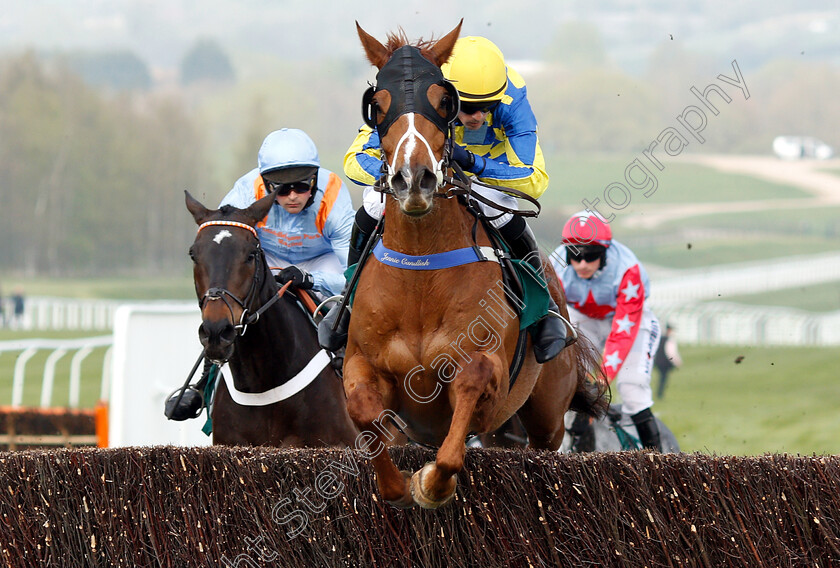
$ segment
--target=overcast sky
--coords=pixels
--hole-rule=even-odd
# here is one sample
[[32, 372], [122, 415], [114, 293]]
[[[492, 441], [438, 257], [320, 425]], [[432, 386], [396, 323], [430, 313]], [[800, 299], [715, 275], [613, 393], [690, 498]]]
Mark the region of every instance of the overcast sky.
[[788, 0], [749, 1], [697, 0], [693, 2], [606, 0], [433, 0], [377, 1], [193, 0], [6, 0], [0, 13], [0, 50], [15, 51], [32, 47], [45, 50], [123, 48], [132, 50], [153, 66], [175, 66], [192, 43], [201, 36], [216, 39], [235, 58], [247, 57], [249, 53], [270, 53], [285, 59], [322, 58], [352, 59], [361, 56], [354, 19], [377, 38], [402, 25], [411, 39], [447, 33], [464, 17], [463, 35], [487, 35], [502, 48], [508, 59], [540, 59], [560, 24], [567, 21], [587, 21], [597, 25], [612, 59], [630, 70], [661, 42], [677, 40], [689, 48], [730, 59], [738, 56], [737, 49], [764, 50], [768, 55], [828, 59], [840, 64], [840, 0], [803, 2]]

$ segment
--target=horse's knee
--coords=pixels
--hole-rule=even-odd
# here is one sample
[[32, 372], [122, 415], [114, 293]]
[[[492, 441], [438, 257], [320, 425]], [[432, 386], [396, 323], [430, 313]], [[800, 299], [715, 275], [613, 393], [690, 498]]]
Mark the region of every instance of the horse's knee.
[[350, 416], [357, 425], [370, 425], [379, 417], [384, 410], [384, 406], [381, 394], [372, 388], [366, 385], [359, 385], [348, 395], [347, 402], [347, 409]]

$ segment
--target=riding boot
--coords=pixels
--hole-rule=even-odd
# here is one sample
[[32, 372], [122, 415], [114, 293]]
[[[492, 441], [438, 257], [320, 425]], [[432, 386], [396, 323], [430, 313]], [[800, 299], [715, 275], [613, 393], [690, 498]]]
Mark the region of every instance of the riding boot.
[[204, 406], [203, 392], [208, 380], [210, 368], [213, 364], [205, 358], [204, 363], [204, 370], [200, 379], [196, 384], [188, 386], [184, 391], [179, 401], [180, 389], [176, 390], [165, 402], [165, 415], [168, 419], [176, 421], [182, 421], [199, 417]]
[[595, 435], [591, 418], [582, 412], [578, 412], [575, 416], [573, 423], [568, 429], [571, 439], [571, 453], [591, 452], [595, 450]]
[[[346, 346], [350, 317], [349, 305], [342, 314], [337, 326], [334, 326], [339, 314], [340, 303], [335, 303], [318, 325], [318, 340], [321, 347], [334, 353]], [[359, 263], [361, 257], [370, 235], [374, 232], [377, 220], [371, 217], [362, 206], [357, 212], [351, 234], [347, 262], [348, 267]], [[346, 295], [349, 291], [346, 286], [341, 295]]]
[[631, 417], [639, 435], [640, 442], [645, 449], [651, 449], [662, 453], [660, 433], [656, 420], [649, 407]]
[[[566, 347], [575, 341], [567, 332], [566, 325], [560, 317], [560, 310], [549, 294], [548, 314], [528, 328], [532, 337], [535, 356], [538, 363], [544, 363], [554, 358]], [[515, 216], [510, 222], [500, 228], [500, 232], [510, 247], [513, 257], [527, 262], [545, 279], [541, 256], [535, 236], [523, 219]]]

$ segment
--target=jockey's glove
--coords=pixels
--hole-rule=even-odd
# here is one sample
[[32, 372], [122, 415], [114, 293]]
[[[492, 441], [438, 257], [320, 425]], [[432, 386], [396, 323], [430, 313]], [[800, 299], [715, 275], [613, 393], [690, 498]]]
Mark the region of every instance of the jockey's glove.
[[471, 172], [475, 165], [475, 155], [461, 146], [451, 141], [450, 155], [452, 159], [460, 165], [463, 170]]
[[311, 274], [295, 266], [290, 266], [285, 268], [284, 268], [275, 276], [275, 280], [281, 285], [291, 281], [293, 287], [301, 289], [311, 289], [314, 285], [314, 279]]

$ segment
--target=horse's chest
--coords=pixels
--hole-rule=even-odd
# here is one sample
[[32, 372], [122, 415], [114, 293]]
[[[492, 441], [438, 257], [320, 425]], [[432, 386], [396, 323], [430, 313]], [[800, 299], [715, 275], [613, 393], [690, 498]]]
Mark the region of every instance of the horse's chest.
[[[403, 377], [419, 368], [428, 370], [471, 361], [470, 353], [477, 351], [495, 351], [504, 344], [509, 325], [517, 324], [515, 317], [505, 318], [501, 308], [488, 312], [488, 307], [494, 307], [481, 292], [466, 291], [449, 281], [443, 281], [440, 276], [422, 275], [422, 286], [415, 289], [396, 279], [393, 273], [384, 271], [364, 283], [367, 287], [376, 283], [377, 294], [357, 296], [356, 313], [362, 314], [355, 332], [351, 329], [351, 334], [358, 339], [362, 350], [370, 363], [381, 371]], [[476, 268], [470, 265], [458, 282], [475, 280], [471, 271]]]

